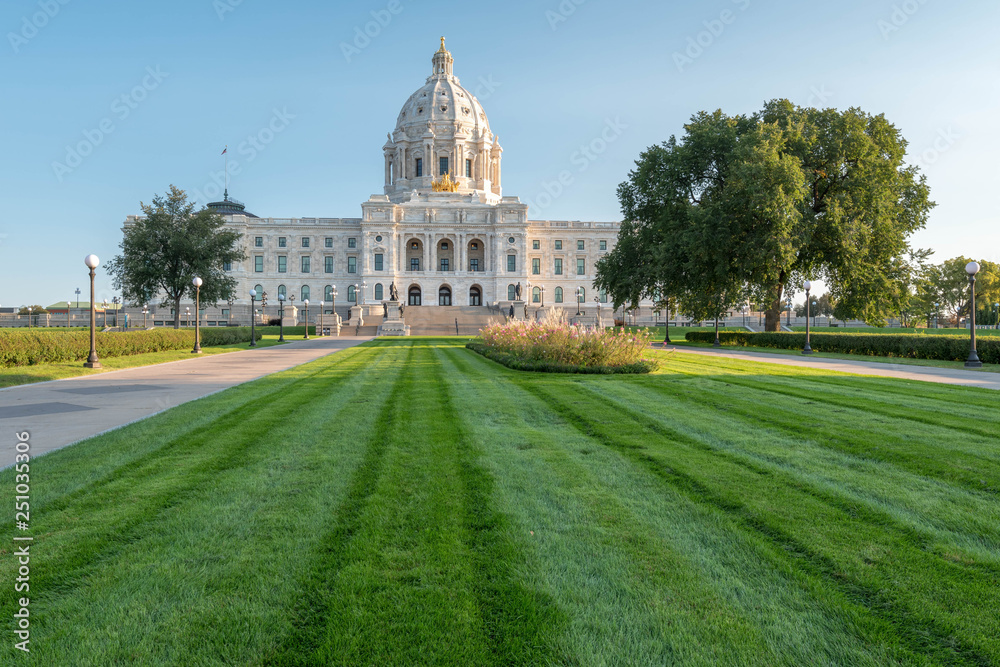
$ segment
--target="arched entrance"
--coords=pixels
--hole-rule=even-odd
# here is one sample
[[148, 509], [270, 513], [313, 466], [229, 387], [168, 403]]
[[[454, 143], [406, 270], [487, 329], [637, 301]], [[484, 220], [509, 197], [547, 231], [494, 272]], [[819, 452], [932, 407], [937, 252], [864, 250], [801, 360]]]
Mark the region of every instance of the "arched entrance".
[[420, 286], [414, 285], [409, 288], [408, 293], [408, 305], [413, 306], [421, 306], [421, 291]]
[[474, 285], [470, 288], [469, 295], [469, 306], [482, 306], [482, 294], [481, 290], [479, 286]]
[[442, 285], [439, 289], [438, 305], [443, 306], [452, 306], [452, 293], [450, 288], [446, 285]]

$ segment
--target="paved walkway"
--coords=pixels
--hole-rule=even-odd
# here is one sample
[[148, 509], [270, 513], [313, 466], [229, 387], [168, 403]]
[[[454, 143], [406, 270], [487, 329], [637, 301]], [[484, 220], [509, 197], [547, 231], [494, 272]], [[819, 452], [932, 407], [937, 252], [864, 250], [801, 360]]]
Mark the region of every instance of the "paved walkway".
[[[674, 349], [679, 353], [715, 356], [793, 366], [807, 367], [865, 375], [906, 379], [1000, 390], [1000, 374], [980, 371], [924, 366], [907, 365], [872, 361], [848, 360], [811, 356], [732, 350], [725, 347], [723, 350], [679, 347]], [[671, 349], [670, 344], [663, 348], [657, 345], [656, 349]]]
[[12, 387], [0, 390], [0, 428], [5, 435], [0, 441], [0, 469], [14, 463], [15, 432], [28, 431], [31, 435], [31, 454], [36, 456], [221, 390], [311, 361], [367, 341], [372, 338], [343, 336], [318, 338], [254, 350], [227, 353], [68, 379]]

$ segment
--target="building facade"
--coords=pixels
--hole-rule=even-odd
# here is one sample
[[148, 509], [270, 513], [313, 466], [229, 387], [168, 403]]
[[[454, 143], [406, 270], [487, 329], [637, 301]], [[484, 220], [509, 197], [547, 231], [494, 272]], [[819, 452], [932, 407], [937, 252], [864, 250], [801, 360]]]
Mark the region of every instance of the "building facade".
[[[454, 61], [443, 40], [432, 58], [432, 72], [425, 84], [407, 99], [384, 146], [384, 190], [361, 204], [360, 218], [260, 218], [246, 211], [244, 205], [228, 198], [211, 204], [244, 239], [247, 261], [225, 267], [239, 282], [234, 302], [247, 307], [251, 288], [269, 294], [269, 304], [276, 305], [279, 292], [294, 298], [297, 306], [307, 299], [313, 304], [323, 301], [328, 313], [335, 294], [339, 313], [357, 302], [381, 309], [381, 302], [390, 298], [390, 285], [395, 284], [401, 302], [409, 306], [509, 306], [521, 284], [521, 299], [531, 306], [561, 306], [575, 309], [578, 298], [588, 305], [608, 300], [593, 288], [596, 261], [614, 246], [619, 226], [618, 222], [531, 221], [527, 204], [502, 192], [502, 148], [479, 101], [461, 85], [453, 70]], [[126, 226], [137, 218], [129, 216]]]

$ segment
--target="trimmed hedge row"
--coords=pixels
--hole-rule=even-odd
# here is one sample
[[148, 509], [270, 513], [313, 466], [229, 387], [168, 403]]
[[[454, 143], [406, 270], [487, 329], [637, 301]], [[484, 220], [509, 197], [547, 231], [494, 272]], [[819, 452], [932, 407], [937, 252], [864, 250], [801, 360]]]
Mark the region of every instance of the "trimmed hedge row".
[[[285, 326], [283, 331], [285, 336], [304, 336], [305, 332], [305, 325], [298, 325], [296, 326]], [[281, 331], [281, 327], [269, 325], [260, 325], [256, 327], [256, 331], [268, 335], [278, 336]], [[309, 324], [309, 333], [311, 337], [316, 334], [317, 325]], [[330, 327], [333, 319], [328, 319], [323, 326]]]
[[[90, 346], [89, 331], [36, 332], [23, 329], [0, 329], [0, 367], [9, 367], [68, 361], [83, 361], [88, 357]], [[195, 333], [193, 329], [159, 329], [129, 332], [97, 332], [96, 337], [96, 346], [99, 357], [107, 358], [190, 348], [194, 347]], [[249, 327], [229, 328], [201, 329], [201, 342], [202, 346], [215, 346], [247, 342], [251, 340]], [[257, 339], [261, 339], [261, 333], [257, 332]]]
[[[963, 361], [968, 357], [970, 346], [969, 336], [905, 334], [811, 333], [810, 344], [814, 351], [874, 356], [953, 361]], [[806, 337], [804, 333], [772, 332], [757, 333], [748, 332], [719, 332], [719, 339], [722, 346], [748, 346], [787, 349], [803, 349]], [[977, 353], [984, 363], [1000, 363], [1000, 337], [977, 337]], [[714, 332], [687, 332], [686, 341], [712, 343], [715, 336]]]
[[490, 348], [481, 342], [472, 341], [466, 344], [467, 348], [489, 359], [514, 370], [540, 372], [588, 374], [644, 374], [655, 370], [658, 366], [657, 362], [650, 360], [642, 360], [636, 363], [622, 366], [589, 366], [573, 365], [541, 360], [533, 361], [525, 360], [510, 354], [503, 353]]

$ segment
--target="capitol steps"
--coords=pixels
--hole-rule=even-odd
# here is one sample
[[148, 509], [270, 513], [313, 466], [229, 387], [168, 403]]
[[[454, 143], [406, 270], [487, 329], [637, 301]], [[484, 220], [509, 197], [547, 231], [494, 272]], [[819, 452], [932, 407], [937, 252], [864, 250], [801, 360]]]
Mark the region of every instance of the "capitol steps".
[[410, 335], [453, 335], [474, 336], [492, 321], [501, 319], [500, 316], [484, 307], [468, 306], [409, 306], [404, 309], [403, 319], [410, 328]]

